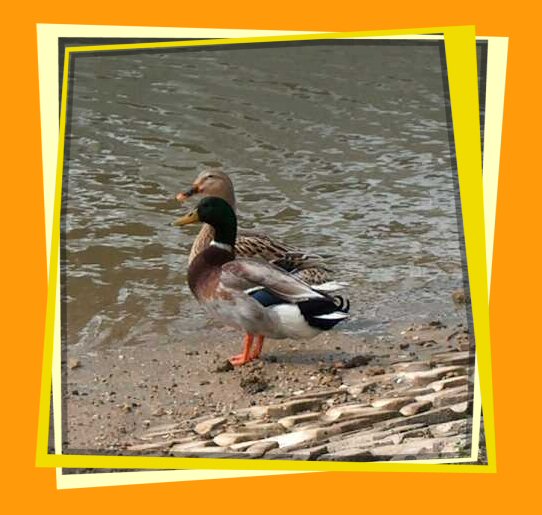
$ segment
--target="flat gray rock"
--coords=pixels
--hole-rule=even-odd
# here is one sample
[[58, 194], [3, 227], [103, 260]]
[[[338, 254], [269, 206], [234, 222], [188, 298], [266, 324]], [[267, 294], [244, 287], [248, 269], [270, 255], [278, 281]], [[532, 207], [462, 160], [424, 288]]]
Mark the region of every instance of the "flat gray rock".
[[464, 367], [460, 366], [448, 366], [444, 367], [439, 367], [428, 371], [412, 372], [406, 372], [399, 375], [408, 383], [418, 386], [425, 386], [437, 380], [443, 379], [445, 376], [452, 375], [466, 375], [466, 371]]
[[236, 443], [248, 441], [257, 441], [260, 437], [260, 433], [241, 432], [243, 433], [226, 432], [218, 435], [213, 438], [213, 442], [217, 445], [221, 447], [229, 447]]
[[369, 451], [365, 449], [350, 449], [344, 450], [324, 454], [318, 457], [318, 461], [351, 461], [355, 462], [360, 461], [374, 461], [374, 455]]
[[259, 435], [262, 438], [272, 436], [283, 433], [285, 431], [283, 426], [276, 422], [265, 423], [259, 422], [253, 422], [245, 424], [244, 426], [238, 426], [236, 429], [237, 432], [242, 433], [247, 433]]
[[423, 400], [412, 403], [408, 404], [400, 409], [400, 413], [404, 416], [408, 417], [409, 416], [415, 415], [422, 412], [427, 411], [432, 408], [433, 403], [429, 400]]
[[419, 424], [430, 425], [442, 423], [465, 418], [468, 406], [467, 402], [458, 404], [434, 409], [415, 415], [408, 417], [403, 416], [400, 418], [396, 418], [375, 424], [375, 427], [382, 429], [389, 429], [403, 425], [410, 424]]
[[285, 417], [278, 420], [278, 423], [286, 429], [290, 429], [301, 424], [318, 420], [322, 414], [319, 412], [310, 412], [307, 413]]
[[201, 422], [195, 426], [194, 431], [200, 435], [203, 436], [209, 435], [211, 432], [220, 427], [226, 423], [227, 419], [226, 417], [215, 417]]
[[254, 458], [263, 456], [267, 452], [273, 449], [278, 447], [278, 443], [275, 441], [264, 441], [255, 443], [246, 449], [246, 452]]
[[390, 413], [397, 412], [394, 410], [388, 410], [376, 408], [370, 406], [359, 404], [350, 405], [335, 407], [330, 409], [323, 415], [322, 419], [326, 421], [338, 421], [353, 418], [365, 417], [368, 422], [371, 421], [377, 422], [384, 419], [389, 418]]
[[458, 376], [433, 382], [428, 385], [428, 389], [429, 388], [435, 391], [440, 391], [446, 388], [451, 388], [468, 384], [468, 380], [467, 376]]
[[456, 421], [448, 422], [440, 424], [433, 425], [428, 428], [431, 434], [435, 437], [440, 437], [451, 436], [459, 434], [466, 434], [467, 426], [467, 420], [458, 420]]
[[172, 446], [170, 450], [172, 452], [187, 452], [196, 449], [204, 448], [209, 447], [216, 447], [211, 440], [196, 440], [189, 443], [177, 444]]
[[463, 385], [458, 387], [445, 389], [426, 395], [416, 397], [417, 402], [425, 402], [427, 401], [432, 403], [434, 407], [439, 407], [456, 404], [467, 400], [469, 396], [469, 390], [467, 385]]
[[415, 457], [422, 460], [424, 454], [429, 455], [428, 458], [434, 457], [449, 451], [450, 445], [457, 447], [459, 444], [459, 439], [455, 438], [426, 438], [424, 439], [413, 439], [397, 445], [377, 447], [371, 450], [371, 454], [376, 457], [389, 457], [395, 459], [403, 459], [409, 457]]
[[306, 411], [318, 409], [320, 408], [322, 403], [321, 399], [316, 398], [308, 398], [306, 399], [300, 399], [278, 404], [274, 404], [266, 406], [256, 406], [242, 410], [239, 410], [238, 414], [248, 414], [248, 416], [255, 418], [260, 418], [269, 417], [273, 418], [284, 417], [297, 414]]
[[390, 410], [400, 410], [402, 407], [414, 402], [416, 400], [414, 396], [402, 396], [400, 397], [395, 397], [383, 398], [377, 399], [371, 403], [372, 407]]
[[431, 360], [432, 365], [450, 366], [451, 365], [467, 365], [474, 364], [474, 353], [467, 351], [462, 351], [456, 352], [443, 353], [435, 355]]

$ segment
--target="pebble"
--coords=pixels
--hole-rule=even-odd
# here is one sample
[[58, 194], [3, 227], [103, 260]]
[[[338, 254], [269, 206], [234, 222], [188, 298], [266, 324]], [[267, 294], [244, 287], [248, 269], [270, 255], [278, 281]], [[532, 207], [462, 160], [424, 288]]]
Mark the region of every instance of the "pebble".
[[466, 339], [467, 340], [463, 340], [458, 343], [458, 350], [461, 351], [465, 351], [474, 349], [474, 345], [472, 344], [470, 340]]
[[81, 367], [81, 362], [79, 359], [75, 358], [68, 358], [67, 365], [70, 370], [76, 369]]
[[253, 394], [259, 393], [265, 391], [269, 386], [269, 384], [265, 378], [261, 375], [254, 373], [242, 378], [240, 382], [240, 385], [246, 393]]
[[347, 391], [351, 396], [356, 397], [360, 395], [361, 394], [365, 393], [374, 388], [379, 384], [377, 381], [369, 381], [371, 382], [362, 383], [351, 386], [347, 389]]
[[339, 369], [348, 369], [355, 368], [366, 365], [371, 361], [372, 357], [365, 355], [357, 355], [340, 362], [334, 364], [334, 368]]
[[226, 360], [217, 365], [217, 366], [214, 371], [215, 372], [219, 373], [232, 371], [234, 370], [234, 366], [227, 360]]
[[467, 298], [464, 290], [462, 289], [457, 289], [459, 290], [455, 290], [452, 294], [452, 298], [455, 303], [459, 305], [465, 304]]
[[385, 374], [385, 369], [382, 367], [372, 367], [365, 370], [365, 374], [369, 376], [380, 376]]

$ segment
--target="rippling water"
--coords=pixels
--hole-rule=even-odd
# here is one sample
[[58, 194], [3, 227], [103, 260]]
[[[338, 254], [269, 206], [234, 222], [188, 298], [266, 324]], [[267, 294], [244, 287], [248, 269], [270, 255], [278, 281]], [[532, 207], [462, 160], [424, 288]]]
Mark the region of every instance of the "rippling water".
[[454, 308], [450, 294], [464, 283], [440, 52], [437, 45], [326, 45], [283, 48], [258, 48], [152, 54], [84, 56], [75, 60], [64, 211], [65, 229], [65, 285], [67, 342], [88, 348], [155, 342], [178, 343], [186, 332], [203, 328], [209, 322], [191, 296], [186, 283], [187, 256], [197, 228], [182, 229], [167, 226], [183, 209], [173, 198], [207, 165], [222, 165], [235, 181], [241, 227], [261, 229], [291, 244], [327, 257], [339, 278], [350, 282], [353, 317], [342, 330], [359, 333], [383, 333], [392, 324], [437, 317], [464, 322], [465, 312]]

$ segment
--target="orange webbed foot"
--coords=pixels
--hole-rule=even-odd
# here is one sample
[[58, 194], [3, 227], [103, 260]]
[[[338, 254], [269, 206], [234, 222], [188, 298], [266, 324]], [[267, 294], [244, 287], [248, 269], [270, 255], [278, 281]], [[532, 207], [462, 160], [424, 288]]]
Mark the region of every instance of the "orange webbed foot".
[[234, 356], [231, 356], [228, 360], [232, 365], [237, 366], [241, 366], [249, 362], [254, 358], [250, 356], [246, 357], [244, 353], [243, 354], [239, 354]]
[[244, 349], [242, 354], [236, 355], [229, 358], [230, 363], [235, 366], [241, 366], [245, 364], [253, 359], [250, 352], [254, 337], [252, 334], [246, 334], [244, 341]]

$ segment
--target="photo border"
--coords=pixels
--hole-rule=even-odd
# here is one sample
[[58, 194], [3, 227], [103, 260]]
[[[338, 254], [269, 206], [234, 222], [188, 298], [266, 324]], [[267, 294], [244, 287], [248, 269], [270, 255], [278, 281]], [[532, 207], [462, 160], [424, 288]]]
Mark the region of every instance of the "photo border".
[[[143, 39], [158, 41], [189, 39], [208, 39], [240, 37], [254, 37], [304, 33], [299, 31], [271, 31], [236, 29], [210, 29], [145, 27], [153, 33], [144, 39], [138, 32], [141, 28], [126, 26], [67, 25], [39, 24], [38, 29], [38, 44], [40, 56], [40, 96], [47, 97], [44, 101], [49, 104], [60, 98], [62, 91], [61, 77], [53, 64], [62, 65], [58, 55], [70, 44], [59, 44], [63, 40], [118, 40], [125, 40], [132, 43]], [[476, 36], [476, 42], [486, 44], [487, 62], [477, 65], [483, 67], [483, 76], [480, 85], [479, 98], [485, 97], [485, 120], [490, 119], [491, 123], [483, 123], [481, 130], [483, 137], [482, 149], [488, 282], [488, 297], [490, 293], [496, 203], [498, 181], [508, 46], [508, 37]], [[75, 472], [82, 469], [68, 469], [56, 468], [57, 489], [66, 489], [171, 482], [178, 482], [305, 473], [310, 471], [259, 471], [195, 469], [167, 470], [136, 470], [111, 471], [107, 469], [92, 469], [92, 473]], [[50, 182], [54, 186], [54, 170], [57, 156], [45, 151], [47, 146], [54, 149], [59, 146], [57, 142], [45, 143], [49, 138], [56, 139], [48, 132], [56, 128], [58, 139], [59, 101], [56, 106], [42, 113], [42, 128], [44, 155], [44, 167], [50, 171], [44, 175], [44, 188], [52, 194], [45, 194], [46, 212], [51, 209], [51, 198], [55, 193], [48, 188]], [[442, 40], [442, 35], [426, 36], [393, 36], [370, 38], [382, 41], [407, 41]], [[61, 402], [55, 399], [55, 378], [61, 374], [59, 357], [53, 359], [53, 378], [53, 405], [61, 406]], [[479, 438], [481, 425], [481, 405], [475, 414], [472, 438]], [[61, 422], [62, 409], [53, 410], [54, 426]], [[59, 439], [55, 437], [55, 448], [61, 449], [62, 432], [59, 428]], [[56, 77], [57, 84], [51, 84], [49, 77]], [[480, 381], [476, 373], [475, 380]]]
[[285, 41], [299, 41], [411, 34], [428, 34], [443, 33], [447, 58], [458, 171], [462, 204], [468, 267], [470, 279], [481, 393], [483, 398], [488, 460], [488, 465], [465, 465], [425, 464], [421, 461], [404, 463], [392, 462], [353, 463], [303, 462], [208, 458], [61, 455], [47, 454], [47, 436], [49, 424], [51, 371], [45, 366], [51, 355], [55, 331], [55, 312], [60, 307], [55, 288], [49, 287], [46, 335], [38, 436], [37, 465], [44, 467], [147, 468], [175, 469], [189, 467], [220, 469], [268, 470], [391, 470], [495, 472], [495, 453], [488, 310], [484, 234], [480, 137], [474, 26], [391, 31], [350, 32], [252, 38], [237, 38], [216, 40], [108, 45], [85, 47], [73, 47], [66, 49], [56, 189], [53, 240], [51, 248], [50, 285], [58, 283], [58, 256], [60, 205], [66, 118], [67, 81], [70, 56], [77, 52], [104, 52], [120, 50], [185, 47], [190, 46], [223, 45]]

